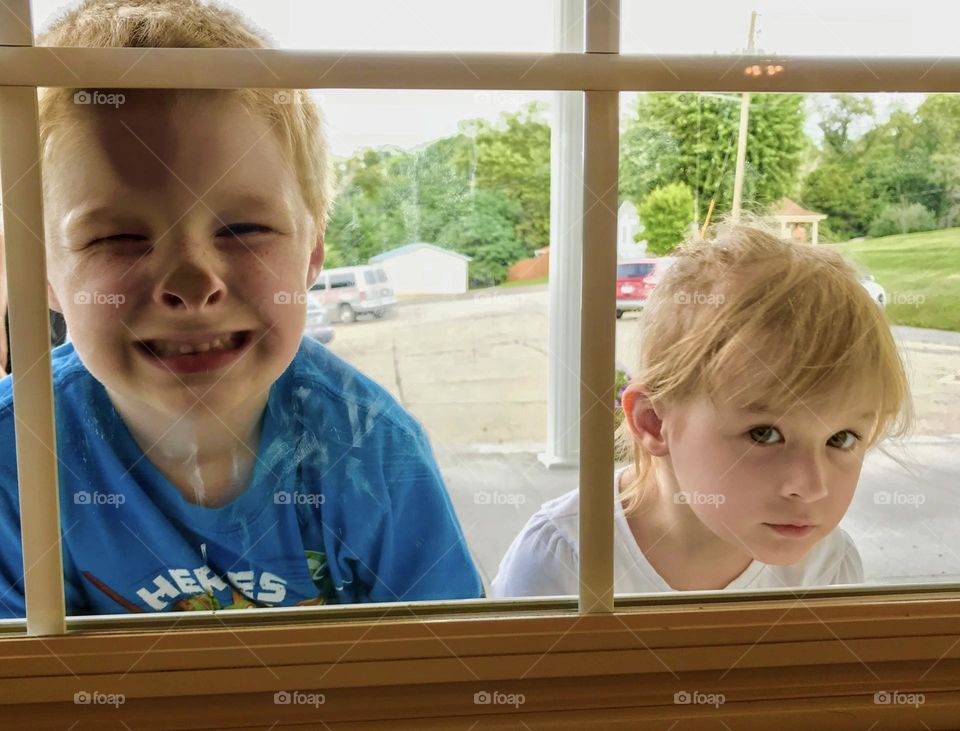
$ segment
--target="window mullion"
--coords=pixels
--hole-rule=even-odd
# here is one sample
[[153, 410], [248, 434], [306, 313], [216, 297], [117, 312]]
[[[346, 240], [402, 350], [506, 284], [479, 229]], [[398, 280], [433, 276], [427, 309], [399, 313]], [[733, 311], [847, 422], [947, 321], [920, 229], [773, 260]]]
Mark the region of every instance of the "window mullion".
[[[62, 634], [66, 631], [55, 430], [45, 252], [38, 120], [37, 89], [33, 87], [0, 87], [0, 177], [3, 189], [5, 245], [9, 302], [10, 348], [16, 421], [15, 425], [27, 631], [31, 635]], [[33, 45], [30, 0], [6, 0], [4, 12], [7, 16], [0, 39], [4, 45], [27, 46]]]
[[[612, 406], [615, 370], [615, 288], [619, 139], [619, 93], [615, 91], [586, 91], [584, 97], [583, 245], [581, 302], [580, 495], [579, 609], [582, 614], [613, 612], [613, 507], [611, 489], [614, 453], [614, 419]], [[617, 54], [619, 50], [619, 0], [610, 0], [600, 3], [584, 0], [586, 54]]]

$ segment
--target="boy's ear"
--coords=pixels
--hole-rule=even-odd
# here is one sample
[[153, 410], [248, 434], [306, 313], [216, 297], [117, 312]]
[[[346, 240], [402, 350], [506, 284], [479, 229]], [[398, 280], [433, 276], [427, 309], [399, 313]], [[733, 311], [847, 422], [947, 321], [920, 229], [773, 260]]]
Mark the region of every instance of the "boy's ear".
[[54, 310], [62, 315], [63, 313], [63, 308], [62, 308], [50, 282], [48, 280], [48, 302], [50, 309]]
[[651, 455], [661, 457], [669, 453], [668, 446], [662, 432], [662, 421], [661, 416], [643, 390], [641, 386], [632, 383], [624, 392], [621, 399], [626, 423], [636, 442]]
[[315, 283], [321, 271], [324, 259], [324, 234], [322, 230], [318, 235], [310, 256], [308, 267], [306, 287], [307, 291]]

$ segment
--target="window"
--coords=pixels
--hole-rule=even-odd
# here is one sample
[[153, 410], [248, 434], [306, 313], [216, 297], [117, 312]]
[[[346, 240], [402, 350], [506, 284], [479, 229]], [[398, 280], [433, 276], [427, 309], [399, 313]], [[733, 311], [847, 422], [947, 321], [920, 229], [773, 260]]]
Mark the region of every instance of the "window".
[[330, 276], [330, 285], [331, 289], [343, 288], [356, 286], [355, 274], [334, 274]]
[[643, 277], [652, 272], [654, 268], [653, 264], [634, 263], [630, 264], [619, 264], [617, 267], [617, 276], [625, 278], [629, 277], [634, 278], [638, 278]]
[[[128, 656], [146, 655], [146, 671], [132, 686], [131, 698], [147, 697], [155, 683], [154, 672], [176, 671], [178, 659], [199, 659], [198, 666], [213, 666], [213, 651], [221, 654], [216, 672], [223, 673], [222, 657], [224, 642], [238, 641], [229, 647], [251, 664], [244, 672], [222, 674], [220, 686], [209, 685], [211, 692], [229, 692], [240, 686], [275, 692], [280, 679], [249, 680], [250, 672], [265, 664], [245, 658], [251, 647], [239, 638], [257, 637], [256, 648], [265, 650], [270, 664], [285, 668], [305, 662], [315, 668], [338, 666], [329, 686], [345, 691], [336, 710], [345, 718], [368, 720], [371, 713], [368, 696], [364, 709], [357, 706], [364, 701], [344, 690], [366, 682], [371, 670], [383, 671], [383, 666], [362, 665], [366, 661], [342, 662], [356, 646], [363, 657], [375, 656], [377, 661], [396, 661], [392, 667], [412, 683], [438, 683], [450, 691], [449, 700], [465, 689], [446, 682], [455, 672], [454, 682], [471, 685], [460, 706], [479, 716], [476, 706], [487, 704], [480, 676], [463, 658], [477, 658], [478, 665], [495, 660], [508, 669], [495, 677], [530, 677], [524, 689], [540, 688], [560, 677], [573, 679], [568, 688], [578, 689], [581, 669], [598, 662], [608, 672], [631, 678], [631, 687], [593, 683], [581, 687], [594, 692], [594, 697], [577, 696], [587, 709], [606, 703], [608, 708], [593, 721], [623, 721], [631, 711], [690, 717], [691, 703], [679, 698], [678, 675], [684, 681], [697, 682], [707, 672], [731, 678], [723, 688], [758, 688], [757, 678], [763, 676], [762, 690], [751, 691], [744, 700], [765, 700], [790, 706], [789, 712], [797, 711], [796, 693], [789, 697], [766, 682], [775, 676], [781, 681], [800, 665], [806, 669], [817, 668], [817, 682], [830, 687], [828, 692], [794, 673], [791, 680], [803, 684], [803, 709], [810, 711], [810, 698], [822, 699], [834, 693], [828, 714], [820, 713], [815, 720], [825, 719], [839, 709], [856, 709], [866, 720], [879, 720], [888, 709], [879, 706], [900, 706], [883, 720], [907, 723], [906, 713], [916, 712], [910, 721], [923, 717], [925, 722], [942, 725], [951, 721], [948, 692], [957, 686], [956, 663], [948, 655], [955, 652], [956, 606], [950, 595], [936, 596], [913, 587], [873, 597], [866, 589], [805, 594], [799, 597], [791, 592], [780, 592], [779, 599], [747, 597], [739, 604], [724, 596], [653, 598], [622, 603], [613, 615], [605, 616], [604, 610], [612, 608], [610, 585], [610, 557], [605, 557], [598, 536], [610, 536], [610, 516], [601, 508], [608, 505], [607, 474], [613, 458], [609, 436], [612, 414], [602, 412], [612, 391], [615, 344], [614, 322], [607, 320], [615, 305], [614, 282], [616, 221], [612, 213], [616, 208], [616, 144], [618, 91], [634, 84], [682, 90], [691, 78], [656, 70], [663, 65], [653, 58], [643, 59], [645, 75], [637, 74], [638, 81], [625, 82], [615, 74], [614, 63], [623, 59], [605, 59], [602, 54], [617, 51], [616, 45], [598, 48], [596, 38], [616, 38], [614, 33], [594, 33], [592, 51], [601, 51], [600, 58], [588, 59], [597, 68], [607, 64], [600, 86], [611, 83], [614, 89], [592, 89], [584, 93], [585, 151], [582, 180], [585, 241], [606, 242], [607, 246], [593, 244], [583, 262], [582, 393], [581, 409], [583, 444], [581, 480], [586, 487], [580, 501], [593, 507], [584, 532], [588, 537], [582, 549], [583, 616], [572, 616], [570, 602], [510, 603], [495, 607], [469, 606], [455, 612], [449, 607], [432, 608], [436, 612], [462, 615], [461, 619], [419, 623], [382, 621], [383, 635], [367, 636], [375, 630], [376, 622], [324, 627], [321, 641], [310, 637], [316, 626], [299, 635], [281, 628], [270, 640], [261, 628], [242, 634], [225, 622], [250, 623], [249, 615], [224, 620], [220, 614], [207, 615], [192, 626], [210, 620], [220, 633], [198, 633], [191, 637], [191, 653], [176, 643], [176, 632], [153, 634], [116, 632], [116, 625], [80, 621], [71, 623], [71, 628], [108, 628], [113, 631], [107, 654], [105, 638], [94, 634], [55, 640], [63, 653], [52, 659], [44, 638], [3, 639], [11, 657], [29, 657], [29, 663], [18, 666], [15, 670], [29, 670], [29, 677], [49, 675], [51, 666], [73, 683], [58, 665], [96, 645], [100, 652], [83, 668], [107, 666], [112, 679], [128, 672]], [[37, 167], [32, 83], [38, 83], [36, 78], [27, 79], [27, 87], [21, 88], [20, 67], [0, 66], [4, 110], [3, 152], [5, 207], [22, 215], [23, 223], [6, 222], [15, 251], [12, 257], [11, 295], [12, 299], [42, 298], [44, 290], [42, 254], [27, 246], [31, 230], [43, 230], [37, 201], [41, 198], [40, 177], [30, 169]], [[21, 456], [37, 469], [23, 475], [24, 523], [42, 527], [42, 515], [49, 515], [49, 505], [41, 501], [44, 486], [52, 484], [57, 463], [43, 451], [44, 442], [54, 433], [49, 417], [53, 414], [48, 371], [31, 375], [26, 368], [16, 386], [29, 403], [22, 418], [39, 439], [26, 438], [18, 445]], [[895, 696], [902, 690], [878, 691], [891, 693], [891, 701], [863, 698], [863, 688], [876, 689], [877, 674], [861, 656], [872, 662], [900, 662], [895, 671], [911, 671], [910, 679], [931, 694], [941, 693], [936, 702], [926, 706], [915, 696], [912, 701]], [[883, 82], [866, 79], [842, 64], [830, 67], [819, 57], [798, 63], [799, 68], [815, 68], [814, 76], [773, 82], [775, 91], [795, 92], [810, 84], [827, 85], [834, 79], [848, 79], [842, 85], [868, 92]], [[27, 45], [21, 38], [7, 44], [11, 24], [3, 24], [2, 54], [30, 65], [60, 83], [70, 83], [48, 53], [9, 46]], [[15, 348], [19, 347], [20, 362], [41, 361], [47, 344], [28, 339], [28, 326], [37, 329], [45, 312], [14, 311]], [[937, 70], [918, 78], [899, 77], [898, 87], [919, 91], [957, 91], [956, 80], [956, 61], [946, 58]], [[565, 76], [557, 60], [545, 57], [543, 69], [533, 71], [541, 86], [560, 89], [575, 77], [583, 89], [594, 83], [585, 57], [564, 70], [576, 70], [584, 75]], [[35, 595], [33, 621], [41, 634], [57, 633], [58, 612], [48, 610], [58, 602], [55, 594], [43, 597]], [[438, 67], [418, 66], [410, 59], [399, 56], [384, 66], [409, 73], [411, 81], [427, 86], [437, 83], [429, 74], [439, 74]], [[688, 58], [679, 66], [693, 68], [692, 76], [716, 78], [723, 64], [741, 62], [731, 57]], [[344, 59], [341, 67], [330, 70], [326, 83], [346, 85], [366, 68], [362, 59]], [[653, 675], [657, 683], [643, 684], [652, 694], [625, 711], [620, 697], [607, 701], [603, 693], [626, 693]], [[566, 714], [578, 712], [570, 700], [576, 690], [566, 690], [572, 695], [535, 699], [523, 711], [545, 710], [558, 702]], [[215, 674], [202, 675], [195, 668], [176, 676], [176, 693], [195, 691], [198, 677], [213, 681]], [[51, 696], [48, 689], [15, 678], [11, 685], [28, 686], [27, 701], [68, 700], [65, 694]], [[588, 28], [596, 29], [596, 17], [606, 17], [605, 30], [612, 30], [617, 15], [601, 4], [592, 4]], [[177, 624], [166, 617], [136, 617], [126, 627], [162, 627], [165, 631]], [[499, 619], [487, 622], [467, 616], [467, 612], [501, 614], [506, 608], [521, 610], [498, 628]], [[505, 65], [493, 76], [499, 84], [517, 84], [511, 59], [491, 59]], [[272, 696], [258, 699], [257, 710], [264, 717], [287, 703]], [[723, 714], [730, 719], [740, 711], [729, 707], [720, 712], [721, 701], [716, 703], [711, 723]], [[367, 619], [383, 617], [381, 607], [371, 607], [354, 615]], [[273, 613], [283, 621], [299, 619], [311, 610]], [[54, 571], [47, 557], [44, 562], [30, 569], [49, 578]], [[276, 57], [281, 75], [293, 71], [293, 59]], [[395, 720], [404, 712], [393, 706], [373, 711]], [[103, 50], [70, 49], [72, 54], [108, 56]], [[395, 87], [397, 79], [387, 82], [373, 70], [371, 82]], [[745, 82], [738, 76], [725, 91], [740, 91]], [[46, 522], [46, 537], [57, 535], [56, 521]], [[131, 70], [128, 83], [145, 83], [136, 69]], [[171, 642], [166, 653], [151, 652], [160, 642]], [[455, 647], [453, 654], [467, 670], [450, 661], [450, 646], [442, 647], [446, 642]], [[261, 73], [237, 64], [236, 73]], [[212, 60], [202, 65], [214, 75], [217, 67]], [[524, 611], [543, 611], [543, 616], [522, 617]], [[786, 720], [787, 712], [771, 712], [771, 718]], [[519, 714], [519, 698], [513, 697], [515, 704], [509, 713]], [[167, 581], [189, 581], [189, 576], [172, 576]], [[198, 74], [188, 74], [170, 80], [198, 78]], [[329, 616], [349, 617], [348, 612], [333, 612]], [[924, 664], [924, 673], [916, 673], [916, 663]], [[121, 245], [137, 242], [137, 238], [123, 239]], [[505, 692], [495, 687], [492, 700]], [[39, 559], [49, 550], [33, 550]], [[20, 147], [26, 147], [31, 154], [22, 157]], [[836, 695], [839, 686], [846, 695], [838, 699]], [[910, 70], [909, 64], [889, 67]], [[410, 617], [407, 611], [390, 617]], [[327, 645], [335, 636], [340, 645]], [[10, 180], [16, 180], [21, 190], [11, 185]], [[297, 708], [298, 721], [305, 709]], [[228, 54], [219, 53], [225, 65]], [[684, 642], [677, 642], [678, 628]], [[541, 662], [541, 670], [529, 674]], [[675, 605], [691, 604], [680, 610]], [[426, 617], [432, 609], [423, 608]], [[33, 536], [45, 535], [40, 529]], [[735, 674], [738, 665], [744, 672]], [[29, 653], [19, 651], [29, 646]], [[465, 85], [477, 82], [459, 81]]]

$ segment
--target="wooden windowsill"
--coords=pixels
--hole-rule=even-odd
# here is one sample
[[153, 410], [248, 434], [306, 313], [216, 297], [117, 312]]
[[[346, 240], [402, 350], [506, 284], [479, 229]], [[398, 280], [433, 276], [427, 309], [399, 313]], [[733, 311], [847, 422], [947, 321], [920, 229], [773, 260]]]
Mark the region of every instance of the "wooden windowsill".
[[[720, 719], [732, 729], [856, 729], [955, 728], [960, 711], [960, 596], [928, 590], [856, 596], [808, 596], [747, 601], [691, 601], [680, 605], [644, 602], [609, 615], [577, 615], [574, 602], [563, 600], [500, 603], [460, 602], [470, 615], [440, 616], [408, 607], [362, 608], [367, 618], [320, 621], [301, 612], [257, 620], [261, 610], [240, 617], [172, 615], [158, 617], [167, 627], [137, 630], [92, 628], [54, 637], [0, 637], [0, 700], [5, 728], [57, 729], [250, 728], [524, 728], [619, 728], [632, 728], [641, 720], [647, 728], [723, 728]], [[87, 692], [124, 700], [118, 705], [74, 703], [74, 694]], [[275, 704], [275, 692], [318, 694], [296, 698], [317, 703]], [[496, 693], [517, 705], [474, 703], [474, 693]], [[684, 692], [720, 704], [674, 702], [675, 694]], [[896, 704], [875, 703], [875, 692], [899, 693]]]

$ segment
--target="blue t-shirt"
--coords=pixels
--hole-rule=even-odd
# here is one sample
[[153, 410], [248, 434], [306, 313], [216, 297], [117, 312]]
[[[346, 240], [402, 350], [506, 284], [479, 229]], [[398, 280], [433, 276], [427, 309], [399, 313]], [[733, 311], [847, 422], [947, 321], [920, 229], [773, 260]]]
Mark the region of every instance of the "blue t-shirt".
[[[292, 363], [271, 387], [261, 423], [261, 439], [249, 486], [231, 502], [215, 509], [193, 504], [145, 457], [101, 385], [83, 365], [70, 342], [53, 350], [53, 366], [66, 605], [68, 614], [100, 614], [318, 604], [482, 598], [482, 585], [422, 427], [382, 388], [314, 340], [304, 337]], [[0, 380], [0, 618], [25, 616], [11, 377]]]

